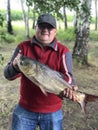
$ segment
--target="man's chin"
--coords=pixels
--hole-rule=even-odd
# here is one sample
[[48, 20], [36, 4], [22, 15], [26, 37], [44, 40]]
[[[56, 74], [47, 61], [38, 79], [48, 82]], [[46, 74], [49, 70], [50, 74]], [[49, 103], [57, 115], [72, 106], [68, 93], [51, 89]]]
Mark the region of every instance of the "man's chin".
[[47, 45], [51, 42], [48, 40], [43, 40], [40, 42], [44, 45]]

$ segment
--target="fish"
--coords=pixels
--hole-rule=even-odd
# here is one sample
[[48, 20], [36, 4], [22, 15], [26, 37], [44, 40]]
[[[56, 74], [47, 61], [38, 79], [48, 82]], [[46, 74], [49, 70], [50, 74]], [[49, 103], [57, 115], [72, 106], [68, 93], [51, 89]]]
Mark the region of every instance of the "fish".
[[89, 102], [93, 102], [97, 100], [98, 98], [98, 96], [97, 95], [93, 95], [83, 92], [76, 90], [78, 91], [75, 91], [73, 90], [71, 85], [67, 82], [65, 81], [64, 76], [65, 78], [64, 74], [61, 73], [57, 71], [52, 69], [48, 66], [36, 60], [23, 55], [19, 54], [16, 59], [17, 63], [18, 66], [20, 70], [26, 77], [40, 88], [44, 95], [45, 93], [46, 97], [48, 93], [52, 93], [57, 95], [61, 97], [64, 96], [64, 92], [65, 88], [69, 88], [72, 89], [72, 90], [75, 95], [77, 100], [76, 101], [80, 106], [81, 107], [83, 112], [86, 113], [86, 104]]

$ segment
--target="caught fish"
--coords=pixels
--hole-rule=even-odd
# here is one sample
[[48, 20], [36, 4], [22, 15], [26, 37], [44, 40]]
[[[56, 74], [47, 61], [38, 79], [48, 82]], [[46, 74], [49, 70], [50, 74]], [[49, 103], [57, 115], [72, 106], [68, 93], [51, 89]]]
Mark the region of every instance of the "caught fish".
[[[67, 83], [64, 79], [64, 75], [59, 72], [58, 72], [54, 70], [53, 70], [47, 66], [37, 61], [32, 59], [25, 56], [22, 56], [20, 53], [19, 56], [18, 55], [17, 60], [18, 66], [21, 72], [30, 80], [38, 86], [39, 86], [39, 87], [44, 94], [47, 95], [47, 92], [52, 93], [58, 95], [63, 94], [63, 91], [66, 89], [64, 88], [70, 87], [68, 88], [72, 89], [71, 85]], [[87, 111], [86, 110], [86, 104], [89, 102], [96, 101], [94, 100], [98, 99], [98, 96], [93, 95], [78, 91], [73, 91], [73, 93], [75, 93], [77, 99], [77, 103], [79, 103], [81, 107], [83, 112]]]

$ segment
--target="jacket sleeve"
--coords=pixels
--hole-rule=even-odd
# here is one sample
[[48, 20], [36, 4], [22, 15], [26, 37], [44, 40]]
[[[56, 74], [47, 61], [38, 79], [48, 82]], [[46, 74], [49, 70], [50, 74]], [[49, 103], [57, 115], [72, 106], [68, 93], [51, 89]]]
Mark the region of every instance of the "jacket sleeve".
[[20, 72], [18, 71], [14, 68], [12, 63], [14, 59], [17, 55], [19, 52], [19, 48], [18, 46], [15, 50], [13, 55], [11, 59], [7, 65], [6, 66], [4, 70], [4, 74], [5, 78], [9, 80], [13, 80], [18, 77], [20, 76]]
[[63, 54], [62, 58], [63, 70], [64, 76], [65, 74], [65, 79], [71, 86], [75, 86], [76, 84], [75, 80], [73, 76], [73, 70], [72, 66], [73, 68], [72, 61], [72, 54], [69, 52], [65, 52], [67, 53]]

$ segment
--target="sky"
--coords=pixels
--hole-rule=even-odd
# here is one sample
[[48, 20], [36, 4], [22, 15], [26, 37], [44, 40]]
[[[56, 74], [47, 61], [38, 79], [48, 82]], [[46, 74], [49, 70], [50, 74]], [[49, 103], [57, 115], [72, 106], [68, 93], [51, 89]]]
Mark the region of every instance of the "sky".
[[[21, 10], [21, 7], [20, 0], [10, 0], [11, 9], [15, 10], [19, 9], [17, 10]], [[7, 0], [0, 0], [0, 9], [5, 9], [6, 11], [7, 5]]]
[[[20, 0], [10, 0], [11, 8], [13, 10], [21, 10], [21, 5]], [[7, 7], [7, 0], [0, 0], [0, 9], [5, 9], [6, 11]], [[91, 13], [92, 16], [95, 16], [95, 6], [94, 1], [96, 0], [93, 0], [92, 4]], [[69, 11], [68, 11], [68, 13], [73, 13]], [[98, 8], [98, 4], [97, 2], [97, 6]]]

